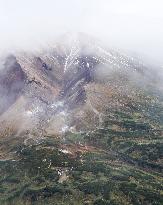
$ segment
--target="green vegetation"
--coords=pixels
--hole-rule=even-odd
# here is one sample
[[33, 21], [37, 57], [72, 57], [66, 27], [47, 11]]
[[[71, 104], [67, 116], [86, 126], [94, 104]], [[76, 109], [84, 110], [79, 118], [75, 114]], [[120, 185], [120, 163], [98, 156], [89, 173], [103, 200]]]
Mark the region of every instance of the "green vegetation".
[[102, 126], [91, 132], [77, 134], [71, 133], [66, 133], [64, 137], [67, 140], [52, 138], [48, 137], [36, 144], [25, 146], [22, 142], [16, 143], [16, 139], [11, 145], [7, 140], [3, 145], [3, 151], [7, 145], [7, 151], [13, 153], [12, 158], [4, 161], [0, 161], [0, 204], [5, 205], [19, 205], [23, 204], [30, 205], [67, 205], [133, 205], [163, 205], [163, 142], [162, 129], [163, 125], [162, 106], [161, 102], [157, 101], [153, 102], [149, 101], [144, 104], [139, 102], [131, 112], [123, 110], [119, 111], [115, 110], [107, 110], [105, 119]]

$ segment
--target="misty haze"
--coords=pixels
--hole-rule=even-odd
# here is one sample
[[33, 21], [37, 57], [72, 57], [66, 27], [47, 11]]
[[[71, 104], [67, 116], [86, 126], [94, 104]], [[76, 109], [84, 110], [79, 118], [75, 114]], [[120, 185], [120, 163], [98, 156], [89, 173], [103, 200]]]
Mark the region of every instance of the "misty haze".
[[163, 199], [163, 60], [162, 56], [163, 50], [163, 26], [162, 0], [153, 1], [141, 0], [134, 1], [106, 0], [59, 0], [30, 0], [26, 1], [18, 0], [0, 0], [0, 205], [118, 205], [163, 205]]

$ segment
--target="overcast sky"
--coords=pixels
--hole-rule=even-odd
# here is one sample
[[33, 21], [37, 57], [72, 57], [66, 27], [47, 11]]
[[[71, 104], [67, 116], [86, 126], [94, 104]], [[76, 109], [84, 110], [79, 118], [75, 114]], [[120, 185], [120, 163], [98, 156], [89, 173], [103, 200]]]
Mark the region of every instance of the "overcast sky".
[[113, 45], [118, 48], [125, 49], [144, 55], [149, 56], [149, 58], [157, 61], [163, 65], [163, 1], [161, 0], [0, 0], [0, 49], [1, 51], [7, 48], [20, 47], [28, 47], [32, 48], [38, 44], [43, 43], [48, 40], [52, 40], [56, 36], [67, 31], [84, 32], [92, 35], [107, 42], [110, 46]]

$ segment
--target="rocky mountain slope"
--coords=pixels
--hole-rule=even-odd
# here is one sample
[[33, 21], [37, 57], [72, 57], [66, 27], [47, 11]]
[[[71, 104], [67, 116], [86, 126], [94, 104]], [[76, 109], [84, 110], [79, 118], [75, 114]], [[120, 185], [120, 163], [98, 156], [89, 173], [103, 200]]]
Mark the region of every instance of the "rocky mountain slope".
[[0, 74], [0, 92], [2, 99], [0, 106], [0, 171], [1, 179], [0, 194], [2, 203], [11, 204], [99, 204], [163, 204], [162, 187], [163, 151], [163, 104], [162, 83], [154, 69], [120, 52], [107, 48], [95, 39], [83, 34], [73, 36], [65, 35], [60, 37], [56, 43], [36, 52], [18, 52], [5, 58]]
[[[92, 112], [93, 115], [101, 116], [103, 115], [94, 103], [101, 97], [104, 101], [108, 102], [108, 98], [114, 94], [117, 93], [127, 97], [128, 99], [137, 95], [137, 90], [146, 88], [150, 86], [155, 90], [156, 82], [153, 71], [146, 67], [142, 64], [129, 57], [112, 50], [105, 50], [101, 45], [84, 35], [79, 35], [72, 38], [68, 36], [64, 36], [64, 41], [61, 43], [57, 43], [38, 52], [32, 53], [16, 53], [15, 56], [9, 56], [5, 59], [4, 66], [1, 72], [1, 83], [3, 99], [1, 103], [1, 114], [6, 111], [0, 118], [2, 123], [10, 126], [13, 121], [12, 117], [9, 121], [9, 115], [14, 116], [14, 125], [15, 132], [20, 128], [20, 121], [26, 124], [26, 130], [36, 128], [40, 129], [40, 127], [44, 126], [44, 130], [49, 127], [47, 122], [51, 121], [56, 114], [61, 115], [67, 115], [68, 126], [79, 126], [72, 122], [74, 117], [74, 111], [80, 122], [87, 115], [87, 111]], [[123, 106], [115, 99], [115, 101], [106, 106]], [[54, 133], [61, 131], [65, 123], [60, 122], [59, 130], [53, 130]], [[24, 106], [16, 106], [22, 104], [21, 99], [23, 98], [24, 102]], [[106, 105], [101, 101], [100, 109]], [[15, 117], [18, 113], [22, 115], [17, 118]], [[60, 118], [66, 118], [66, 116], [57, 116]], [[28, 123], [27, 118], [31, 118]], [[20, 111], [21, 107], [25, 110]]]

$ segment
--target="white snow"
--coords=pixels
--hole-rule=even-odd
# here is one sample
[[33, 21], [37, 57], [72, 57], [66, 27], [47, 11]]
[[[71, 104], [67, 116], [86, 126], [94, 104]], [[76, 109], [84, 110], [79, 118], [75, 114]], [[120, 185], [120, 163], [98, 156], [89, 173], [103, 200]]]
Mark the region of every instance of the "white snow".
[[51, 106], [51, 108], [55, 108], [62, 107], [63, 106], [63, 102], [61, 101], [60, 101], [53, 103]]
[[65, 154], [71, 153], [67, 150], [65, 149], [61, 149], [58, 151], [60, 151]]
[[61, 132], [63, 133], [67, 131], [69, 127], [69, 126], [66, 125], [62, 127]]
[[26, 111], [26, 115], [31, 116], [36, 114], [41, 111], [43, 110], [41, 108], [37, 106], [35, 109], [28, 110]]

